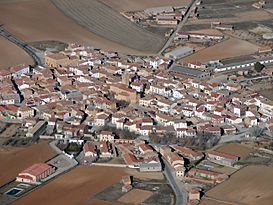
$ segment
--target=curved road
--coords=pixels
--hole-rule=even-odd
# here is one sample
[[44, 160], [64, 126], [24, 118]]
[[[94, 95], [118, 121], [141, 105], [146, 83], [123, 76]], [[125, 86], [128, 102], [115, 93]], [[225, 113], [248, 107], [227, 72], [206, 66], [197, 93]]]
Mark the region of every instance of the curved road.
[[167, 48], [169, 47], [177, 33], [177, 32], [181, 30], [182, 28], [186, 23], [192, 11], [195, 7], [196, 4], [198, 0], [192, 0], [192, 1], [188, 7], [186, 11], [182, 21], [180, 22], [176, 28], [176, 29], [169, 38], [168, 40], [163, 47], [159, 52], [158, 54], [161, 55], [162, 55], [162, 54], [166, 49]]
[[39, 66], [43, 65], [41, 60], [40, 57], [37, 56], [33, 49], [29, 46], [23, 41], [19, 39], [4, 29], [3, 26], [0, 25], [0, 36], [2, 36], [11, 42], [15, 44], [24, 50], [27, 54], [33, 58], [34, 62], [34, 66]]

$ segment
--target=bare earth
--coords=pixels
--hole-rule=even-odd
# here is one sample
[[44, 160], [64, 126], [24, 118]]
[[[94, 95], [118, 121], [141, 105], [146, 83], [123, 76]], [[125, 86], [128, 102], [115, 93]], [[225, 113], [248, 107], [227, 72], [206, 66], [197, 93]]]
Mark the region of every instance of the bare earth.
[[264, 166], [248, 166], [237, 172], [229, 179], [206, 193], [206, 196], [212, 197], [224, 201], [247, 205], [272, 205], [273, 197], [273, 191], [272, 193], [273, 185], [272, 181], [273, 175], [273, 168]]
[[0, 0], [0, 23], [4, 25], [7, 30], [22, 39], [28, 42], [50, 40], [55, 40], [68, 43], [72, 42], [89, 45], [107, 50], [114, 50], [126, 53], [137, 54], [142, 54], [141, 52], [131, 49], [98, 36], [86, 30], [71, 19], [67, 17], [52, 4], [50, 0], [15, 0], [7, 1]]
[[172, 6], [186, 6], [192, 1], [188, 0], [167, 0], [169, 1], [163, 0], [99, 0], [102, 2], [106, 4], [116, 10], [121, 12], [128, 11], [144, 10], [144, 9], [153, 7]]
[[[202, 200], [200, 204], [201, 205], [232, 205], [230, 203], [226, 203], [217, 201], [210, 200], [208, 199], [204, 199], [206, 200]], [[235, 205], [234, 203], [233, 205]]]
[[215, 60], [227, 58], [231, 58], [236, 56], [252, 54], [258, 51], [259, 46], [253, 44], [239, 39], [233, 38], [232, 38], [217, 44], [211, 47], [201, 50], [197, 52], [192, 55], [182, 59], [183, 62], [188, 62], [195, 61], [206, 62], [210, 60]]
[[91, 205], [89, 204], [98, 205], [117, 205], [120, 203], [115, 203], [102, 201], [98, 200], [90, 200], [91, 196], [101, 191], [115, 183], [117, 183], [121, 179], [124, 174], [124, 169], [118, 168], [88, 166], [82, 167], [78, 167], [69, 172], [65, 174], [60, 176], [54, 180], [47, 184], [36, 190], [32, 193], [20, 199], [13, 204], [16, 205], [34, 204], [45, 205], [54, 204], [81, 205]]
[[55, 153], [49, 148], [47, 143], [44, 143], [40, 144], [36, 144], [26, 148], [0, 148], [0, 186], [10, 181], [16, 177], [18, 173], [31, 165], [35, 163], [42, 162], [44, 162], [54, 157]]
[[224, 153], [236, 155], [240, 157], [241, 158], [245, 158], [248, 154], [255, 150], [253, 150], [253, 149], [247, 146], [239, 144], [233, 143], [228, 143], [230, 144], [225, 144], [222, 146], [218, 148], [217, 147], [217, 151], [224, 152]]
[[158, 52], [164, 44], [165, 40], [163, 36], [159, 36], [158, 34], [150, 32], [137, 25], [125, 18], [119, 13], [108, 6], [102, 3], [97, 0], [52, 0], [53, 3], [66, 15], [75, 20], [78, 24], [82, 26], [91, 32], [106, 39], [110, 40], [124, 46], [149, 54], [154, 54]]
[[153, 193], [149, 191], [137, 189], [134, 189], [124, 195], [119, 199], [120, 202], [132, 204], [139, 204], [146, 200], [147, 199], [151, 196], [153, 195]]
[[220, 21], [223, 23], [229, 24], [243, 22], [256, 21], [260, 21], [272, 19], [272, 15], [271, 14], [266, 12], [267, 11], [259, 10], [256, 10], [252, 11], [242, 12], [235, 14], [235, 16], [234, 17], [226, 18], [220, 18], [222, 19], [217, 18], [203, 19], [193, 20], [188, 23], [191, 24], [209, 24], [212, 22], [216, 21]]
[[5, 69], [9, 67], [18, 65], [19, 64], [32, 64], [33, 62], [31, 57], [20, 48], [15, 45], [4, 38], [2, 37], [0, 37], [0, 70], [3, 69]]

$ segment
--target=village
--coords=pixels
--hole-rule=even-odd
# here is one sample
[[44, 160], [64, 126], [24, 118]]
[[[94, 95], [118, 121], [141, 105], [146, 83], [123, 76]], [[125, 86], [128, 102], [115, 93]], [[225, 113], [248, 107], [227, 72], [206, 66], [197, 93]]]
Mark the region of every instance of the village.
[[[198, 62], [190, 62], [185, 66], [176, 62], [182, 57], [172, 58], [174, 54], [164, 57], [150, 57], [128, 56], [74, 44], [70, 44], [68, 48], [58, 53], [45, 52], [45, 66], [31, 67], [27, 65], [20, 65], [0, 72], [1, 86], [1, 120], [7, 123], [18, 123], [25, 134], [22, 138], [27, 138], [34, 142], [41, 140], [50, 140], [49, 145], [58, 155], [46, 163], [42, 162], [33, 165], [20, 172], [13, 183], [1, 188], [0, 192], [8, 196], [22, 196], [30, 190], [36, 188], [78, 165], [90, 166], [124, 167], [145, 173], [152, 172], [163, 172], [174, 190], [183, 185], [183, 199], [190, 204], [198, 204], [205, 191], [228, 179], [230, 175], [244, 166], [238, 164], [243, 156], [226, 150], [222, 151], [216, 147], [228, 141], [255, 140], [265, 136], [273, 137], [273, 101], [250, 89], [244, 79], [251, 81], [253, 77], [245, 77], [240, 67], [233, 67], [233, 73], [221, 75], [222, 70], [217, 70], [211, 65]], [[271, 56], [266, 62], [262, 59], [251, 64], [253, 72], [267, 76], [266, 81], [272, 82], [272, 67], [268, 66], [273, 61]], [[127, 175], [122, 178], [123, 183], [121, 193], [129, 193], [134, 187], [131, 176]], [[254, 75], [253, 80], [258, 83], [264, 83], [264, 79], [257, 79]], [[236, 74], [241, 76], [240, 82]], [[261, 66], [261, 71], [255, 68]]]
[[[62, 204], [65, 200], [72, 203], [72, 198], [57, 202], [57, 190], [78, 199], [86, 198], [88, 204], [120, 204], [167, 205], [171, 204], [182, 205], [255, 204], [271, 204], [272, 177], [273, 157], [273, 31], [272, 23], [273, 5], [270, 1], [230, 1], [224, 0], [220, 3], [197, 0], [180, 2], [170, 7], [165, 3], [151, 6], [122, 9], [101, 1], [93, 1], [93, 7], [85, 7], [86, 1], [52, 0], [54, 6], [81, 25], [93, 19], [99, 19], [106, 25], [86, 24], [87, 29], [120, 45], [140, 51], [141, 54], [130, 54], [117, 51], [113, 48], [103, 49], [87, 44], [65, 42], [33, 42], [29, 45], [6, 29], [5, 25], [0, 25], [0, 35], [24, 50], [34, 60], [34, 64], [20, 64], [0, 70], [0, 155], [3, 161], [12, 161], [14, 156], [21, 156], [21, 162], [27, 159], [23, 156], [38, 155], [34, 158], [9, 172], [6, 178], [0, 174], [0, 205], [15, 203], [29, 204], [29, 197], [38, 192], [37, 204], [48, 192], [53, 196], [48, 202], [45, 198], [44, 204]], [[26, 154], [21, 152], [21, 148], [35, 149]], [[61, 45], [62, 49], [54, 50], [54, 43]], [[11, 152], [12, 158], [6, 157], [5, 152]], [[112, 19], [116, 19], [121, 25], [115, 25]], [[113, 29], [107, 33], [108, 27], [113, 24]], [[14, 153], [8, 148], [17, 148]]]

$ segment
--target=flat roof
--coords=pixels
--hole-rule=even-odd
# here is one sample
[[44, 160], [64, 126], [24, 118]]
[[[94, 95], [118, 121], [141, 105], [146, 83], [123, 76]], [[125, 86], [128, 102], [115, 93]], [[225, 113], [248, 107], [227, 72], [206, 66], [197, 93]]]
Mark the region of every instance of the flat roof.
[[179, 73], [184, 74], [191, 76], [197, 77], [204, 74], [206, 74], [208, 73], [197, 70], [185, 67], [179, 66], [173, 66], [168, 70], [170, 71]]
[[189, 47], [179, 47], [171, 51], [166, 53], [166, 54], [174, 56], [178, 56], [185, 53], [193, 51], [193, 49]]

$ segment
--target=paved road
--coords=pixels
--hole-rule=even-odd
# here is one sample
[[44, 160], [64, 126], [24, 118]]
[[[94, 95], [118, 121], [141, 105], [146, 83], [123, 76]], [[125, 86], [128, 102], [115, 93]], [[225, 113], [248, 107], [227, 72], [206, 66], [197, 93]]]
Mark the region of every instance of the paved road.
[[249, 138], [245, 138], [246, 135], [250, 135], [254, 133], [256, 131], [254, 130], [261, 129], [266, 129], [263, 127], [251, 127], [249, 128], [243, 128], [239, 129], [239, 132], [233, 135], [225, 135], [221, 136], [221, 138], [218, 144], [220, 144], [233, 141], [237, 141], [245, 139], [252, 139], [251, 137]]
[[199, 0], [192, 0], [192, 1], [188, 7], [186, 12], [184, 16], [182, 21], [180, 22], [176, 28], [176, 29], [169, 38], [168, 40], [163, 47], [159, 52], [158, 54], [161, 55], [164, 51], [165, 49], [169, 47], [176, 35], [178, 31], [180, 31], [187, 21], [191, 13], [195, 7], [196, 3]]
[[4, 29], [3, 26], [0, 25], [0, 35], [2, 36], [11, 42], [15, 44], [24, 50], [28, 55], [32, 57], [35, 63], [34, 66], [40, 66], [42, 65], [42, 61], [36, 54], [33, 49], [29, 46], [23, 41], [19, 39]]
[[164, 159], [163, 158], [164, 165], [165, 163], [164, 173], [173, 190], [175, 194], [176, 200], [176, 205], [183, 205], [187, 203], [187, 193], [186, 191], [177, 180], [173, 170], [169, 163]]

